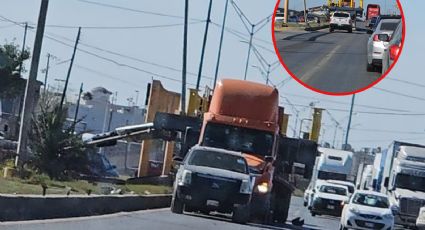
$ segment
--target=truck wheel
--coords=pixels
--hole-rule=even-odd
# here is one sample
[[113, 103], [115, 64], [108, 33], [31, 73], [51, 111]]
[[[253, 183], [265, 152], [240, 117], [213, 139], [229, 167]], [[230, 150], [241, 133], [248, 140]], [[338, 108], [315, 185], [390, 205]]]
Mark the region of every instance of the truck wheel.
[[352, 33], [353, 32], [352, 28], [348, 30], [348, 33]]
[[171, 212], [174, 213], [179, 214], [183, 214], [184, 206], [184, 205], [183, 201], [180, 200], [177, 195], [177, 191], [175, 190], [173, 194], [173, 195], [171, 203]]
[[232, 221], [236, 223], [243, 224], [247, 223], [249, 219], [250, 215], [249, 211], [249, 207], [248, 207], [245, 205], [242, 205], [235, 207], [233, 211], [232, 217]]
[[[278, 222], [279, 223], [286, 223], [286, 221], [288, 217], [289, 210], [291, 199], [291, 192], [288, 190], [284, 188], [277, 190], [274, 193], [273, 206], [272, 204], [273, 210], [273, 220]], [[307, 205], [307, 203], [304, 204]]]
[[312, 217], [316, 216], [316, 213], [312, 211], [311, 212], [311, 216], [314, 216]]
[[340, 225], [340, 230], [348, 230], [348, 228], [347, 228], [342, 225]]
[[306, 207], [307, 207], [308, 203], [305, 201], [304, 200], [303, 206]]
[[332, 28], [330, 28], [329, 31], [331, 33], [335, 30]]

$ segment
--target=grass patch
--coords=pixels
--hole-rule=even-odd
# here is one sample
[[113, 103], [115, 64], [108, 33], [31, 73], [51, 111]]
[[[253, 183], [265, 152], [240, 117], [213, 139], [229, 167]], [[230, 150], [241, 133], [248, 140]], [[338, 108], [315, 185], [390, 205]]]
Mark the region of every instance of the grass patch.
[[47, 185], [46, 195], [65, 195], [69, 192], [74, 195], [78, 194], [82, 195], [86, 194], [90, 191], [93, 194], [101, 195], [102, 194], [111, 194], [111, 190], [118, 194], [136, 194], [140, 195], [157, 194], [170, 194], [173, 189], [169, 186], [159, 185], [139, 184], [117, 185], [106, 183], [90, 183], [84, 180], [64, 181], [58, 181], [52, 180], [48, 177], [43, 175], [36, 175], [28, 179], [10, 178], [0, 178], [0, 193], [5, 194], [30, 194], [41, 195], [43, 190], [41, 185]]

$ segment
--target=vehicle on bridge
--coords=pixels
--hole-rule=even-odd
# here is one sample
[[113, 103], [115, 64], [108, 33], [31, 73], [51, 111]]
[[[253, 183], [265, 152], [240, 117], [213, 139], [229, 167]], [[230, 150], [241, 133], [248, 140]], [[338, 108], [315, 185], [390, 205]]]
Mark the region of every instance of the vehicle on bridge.
[[384, 167], [383, 174], [383, 184], [381, 187], [381, 192], [387, 194], [392, 205], [397, 208], [397, 213], [395, 217], [395, 223], [407, 227], [414, 227], [421, 207], [425, 206], [425, 146], [416, 144], [394, 141], [387, 150], [383, 152], [383, 159], [382, 163]]
[[340, 30], [346, 30], [350, 33], [352, 33], [353, 29], [353, 21], [351, 17], [351, 14], [347, 12], [337, 11], [333, 13], [330, 19], [329, 32], [332, 32], [337, 29]]
[[372, 229], [394, 230], [394, 218], [390, 204], [387, 196], [383, 194], [376, 192], [371, 191], [357, 190], [353, 195], [349, 201], [344, 203], [344, 205], [340, 221], [340, 230], [353, 229], [363, 229], [365, 230]]
[[401, 19], [381, 19], [374, 33], [370, 37], [368, 41], [367, 48], [367, 71], [373, 71], [377, 68], [382, 66], [383, 53], [388, 46], [388, 43], [393, 33], [401, 22]]
[[184, 210], [191, 212], [199, 211], [207, 215], [211, 211], [218, 211], [222, 213], [232, 213], [232, 221], [239, 223], [246, 223], [250, 217], [249, 208], [249, 202], [251, 198], [253, 182], [249, 174], [248, 164], [242, 154], [243, 153], [208, 147], [193, 146], [189, 151], [177, 172], [173, 190], [173, 195], [171, 205], [171, 211], [174, 213], [182, 214]]
[[343, 202], [348, 201], [349, 197], [349, 193], [347, 187], [343, 185], [339, 185], [331, 183], [324, 181], [322, 181], [317, 184], [318, 189], [314, 193], [311, 205], [309, 208], [312, 216], [319, 215], [330, 215], [338, 217], [341, 216], [343, 206]]

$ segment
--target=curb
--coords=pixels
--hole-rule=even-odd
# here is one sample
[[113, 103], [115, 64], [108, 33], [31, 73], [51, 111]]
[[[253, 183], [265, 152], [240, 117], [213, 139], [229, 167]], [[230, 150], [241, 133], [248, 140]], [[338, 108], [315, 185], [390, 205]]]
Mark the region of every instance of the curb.
[[34, 220], [60, 218], [77, 217], [108, 214], [122, 212], [126, 212], [169, 207], [171, 202], [171, 195], [157, 195], [143, 196], [131, 195], [109, 196], [49, 196], [45, 197], [41, 196], [22, 196], [0, 195], [0, 202], [1, 206], [0, 213], [0, 221], [13, 221]]

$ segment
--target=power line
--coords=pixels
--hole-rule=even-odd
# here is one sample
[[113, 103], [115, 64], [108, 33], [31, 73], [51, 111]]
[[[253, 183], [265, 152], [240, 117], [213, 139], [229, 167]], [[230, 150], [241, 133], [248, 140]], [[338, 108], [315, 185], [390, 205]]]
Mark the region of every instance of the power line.
[[425, 85], [417, 83], [404, 80], [403, 80], [392, 78], [387, 77], [386, 79], [394, 81], [400, 82], [411, 85], [419, 87], [425, 88]]
[[373, 87], [373, 89], [374, 89], [388, 93], [396, 95], [401, 96], [408, 98], [414, 99], [422, 101], [425, 101], [425, 98], [409, 95], [394, 91], [381, 88], [377, 87]]
[[[184, 19], [184, 17], [182, 16], [167, 14], [157, 12], [141, 10], [124, 7], [116, 5], [108, 4], [94, 1], [82, 0], [78, 0], [78, 1], [86, 3], [100, 6], [117, 9], [134, 12], [139, 13], [141, 13], [151, 15], [166, 17], [177, 19]], [[198, 21], [203, 21], [203, 19], [192, 18], [188, 18], [191, 20]]]
[[[182, 23], [175, 23], [173, 24], [166, 24], [154, 25], [134, 26], [81, 26], [82, 30], [83, 29], [88, 30], [86, 29], [99, 30], [119, 30], [138, 29], [146, 29], [163, 28], [181, 26], [184, 24]], [[66, 25], [59, 25], [55, 24], [57, 25], [46, 25], [46, 27], [53, 28], [73, 29], [79, 28], [80, 26]], [[198, 21], [196, 22], [192, 22], [189, 24], [196, 24], [204, 22], [202, 21]]]
[[[285, 95], [302, 98], [319, 100], [322, 101], [331, 103], [336, 104], [346, 105], [350, 105], [350, 103], [341, 102], [333, 100], [327, 99], [319, 99], [316, 97], [312, 97], [295, 94], [287, 93], [285, 93]], [[407, 112], [411, 112], [408, 110], [404, 110], [392, 108], [376, 106], [361, 104], [356, 104], [357, 107], [361, 107], [381, 110], [388, 111]]]
[[365, 129], [357, 128], [353, 128], [351, 129], [356, 131], [371, 132], [388, 133], [401, 133], [406, 134], [421, 135], [425, 135], [425, 132], [406, 131], [394, 130], [376, 129]]

